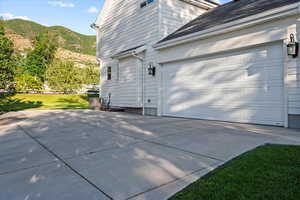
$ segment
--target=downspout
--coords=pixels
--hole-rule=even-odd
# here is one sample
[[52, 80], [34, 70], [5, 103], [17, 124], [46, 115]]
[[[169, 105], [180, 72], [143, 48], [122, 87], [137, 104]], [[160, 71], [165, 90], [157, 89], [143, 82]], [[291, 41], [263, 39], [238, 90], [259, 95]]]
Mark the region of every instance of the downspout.
[[135, 54], [137, 53], [134, 51], [132, 52], [132, 56], [136, 58], [141, 61], [142, 67], [142, 114], [144, 117], [145, 113], [145, 109], [144, 98], [145, 100], [144, 94], [145, 86], [144, 71], [144, 60], [145, 62], [144, 58], [141, 57]]
[[101, 73], [102, 61], [99, 57], [100, 54], [99, 49], [101, 49], [102, 41], [102, 37], [100, 37], [102, 29], [100, 29], [100, 27], [95, 23], [94, 23], [90, 25], [91, 28], [95, 30], [97, 35], [96, 36], [96, 61], [97, 61], [99, 65], [100, 74], [99, 81], [100, 79], [99, 84], [100, 87], [98, 88], [100, 89], [99, 94], [99, 98], [100, 100], [102, 96], [101, 92], [102, 94], [101, 85]]

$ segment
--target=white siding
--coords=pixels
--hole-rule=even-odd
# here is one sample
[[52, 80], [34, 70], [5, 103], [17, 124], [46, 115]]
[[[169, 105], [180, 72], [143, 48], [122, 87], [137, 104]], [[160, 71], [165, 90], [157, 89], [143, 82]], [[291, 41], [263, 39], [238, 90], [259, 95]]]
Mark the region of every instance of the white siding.
[[[146, 107], [151, 107], [156, 108], [158, 100], [158, 76], [153, 77], [146, 74], [149, 62], [153, 62], [157, 67], [157, 52], [151, 47], [157, 42], [168, 34], [175, 30], [197, 16], [203, 13], [204, 10], [178, 0], [156, 0], [144, 8], [140, 8], [140, 4], [141, 0], [116, 0], [112, 1], [106, 0], [103, 10], [96, 23], [100, 28], [98, 35], [97, 55], [101, 60], [101, 71], [102, 75], [101, 92], [102, 97], [107, 98], [109, 93], [111, 93], [112, 101], [112, 105], [119, 106], [133, 107], [135, 105], [140, 107], [142, 103], [133, 103], [132, 98], [136, 98], [136, 91], [132, 89], [133, 85], [133, 81], [118, 81], [114, 79], [115, 76], [117, 61], [110, 58], [121, 51], [145, 44], [147, 48], [145, 55], [144, 70], [145, 72], [144, 77], [145, 81], [144, 94], [144, 102]], [[130, 70], [126, 72], [121, 68], [125, 65], [119, 64], [120, 74], [125, 73], [132, 74], [136, 68], [140, 70], [135, 80], [137, 85], [141, 83], [142, 73], [141, 65], [130, 65], [134, 70]], [[113, 81], [105, 81], [106, 72], [104, 68], [108, 66], [113, 66]], [[117, 94], [120, 90], [121, 94]], [[126, 92], [126, 98], [124, 93]]]
[[100, 47], [99, 52], [101, 58], [105, 59], [109, 58], [113, 55], [121, 51], [147, 43], [157, 38], [158, 26], [158, 0], [155, 0], [154, 3], [150, 4], [144, 8], [140, 8], [140, 0], [132, 0], [128, 1], [120, 0], [109, 1], [107, 0], [104, 7], [105, 11], [98, 20], [97, 24], [100, 26], [100, 32], [101, 42], [97, 45]]
[[[140, 45], [152, 43], [158, 40], [158, 0], [156, 0], [151, 4], [143, 8], [140, 8], [141, 0], [132, 0], [128, 1], [120, 0], [116, 0], [112, 1], [106, 0], [104, 9], [99, 18], [97, 24], [101, 27], [99, 31], [98, 56], [101, 60], [101, 73], [105, 75], [105, 67], [111, 65], [116, 66], [118, 61], [110, 59], [112, 56], [120, 52]], [[105, 99], [111, 92], [112, 102], [112, 106], [136, 107], [140, 107], [141, 105], [137, 96], [137, 91], [135, 89], [141, 80], [141, 73], [136, 72], [139, 70], [142, 71], [137, 59], [132, 57], [130, 59], [126, 59], [120, 62], [119, 67], [120, 73], [120, 80], [102, 81], [101, 86], [101, 94]], [[113, 77], [116, 77], [117, 70], [113, 69]], [[131, 61], [131, 65], [127, 63]], [[124, 78], [126, 75], [127, 79]], [[133, 78], [128, 78], [129, 77], [135, 77]]]
[[[131, 57], [120, 60], [119, 67], [121, 76], [119, 80], [116, 79], [117, 75], [117, 61], [110, 58], [121, 51], [144, 44], [146, 45], [146, 51], [144, 55], [145, 61], [143, 66], [145, 72], [144, 76], [145, 82], [144, 99], [145, 107], [154, 108], [160, 107], [162, 101], [160, 97], [161, 83], [161, 69], [159, 64], [164, 64], [176, 61], [224, 54], [234, 51], [242, 51], [246, 49], [268, 44], [274, 42], [286, 42], [290, 32], [295, 33], [300, 39], [300, 24], [297, 20], [297, 16], [274, 21], [227, 33], [214, 36], [164, 49], [157, 51], [151, 46], [183, 25], [206, 11], [206, 10], [183, 2], [179, 0], [155, 0], [155, 2], [144, 8], [140, 8], [140, 0], [106, 0], [103, 10], [96, 23], [101, 27], [98, 33], [97, 57], [101, 59], [101, 91], [102, 97], [107, 97], [110, 92], [112, 95], [112, 104], [116, 106], [135, 107], [141, 107], [141, 76], [142, 66], [137, 58]], [[295, 59], [287, 58], [285, 64], [287, 71], [286, 79], [288, 108], [287, 109], [289, 114], [300, 114], [300, 58]], [[157, 75], [154, 77], [148, 75], [147, 70], [149, 62], [153, 62], [157, 68]], [[113, 80], [106, 81], [105, 67], [112, 66], [112, 74]]]
[[138, 77], [140, 76], [140, 66], [139, 62], [136, 58], [132, 57], [127, 57], [129, 58], [121, 59], [119, 62], [119, 67], [120, 73], [119, 80], [115, 79], [117, 86], [114, 92], [114, 97], [112, 103], [113, 106], [130, 107], [140, 107], [141, 105], [140, 103], [141, 99], [140, 84], [139, 80], [140, 81]]
[[[288, 77], [287, 76], [288, 96], [289, 114], [295, 114], [299, 115], [300, 113], [300, 57], [296, 58], [298, 59], [289, 59], [287, 64], [288, 68], [287, 71]], [[297, 41], [299, 41], [300, 37], [300, 24], [299, 19], [290, 32], [288, 33], [293, 33], [297, 37]]]
[[159, 0], [159, 31], [157, 35], [156, 40], [153, 40], [147, 50], [146, 58], [146, 62], [145, 70], [147, 70], [147, 63], [152, 62], [157, 66], [157, 75], [154, 77], [145, 74], [145, 99], [144, 99], [146, 107], [154, 108], [158, 108], [158, 100], [159, 74], [159, 69], [157, 61], [159, 52], [155, 51], [151, 46], [174, 31], [193, 19], [202, 14], [206, 11], [206, 10], [184, 2], [179, 0]]
[[202, 14], [208, 10], [206, 10], [187, 3], [180, 0], [162, 0], [160, 4], [160, 36], [161, 38], [165, 37], [173, 32], [185, 24], [194, 19]]

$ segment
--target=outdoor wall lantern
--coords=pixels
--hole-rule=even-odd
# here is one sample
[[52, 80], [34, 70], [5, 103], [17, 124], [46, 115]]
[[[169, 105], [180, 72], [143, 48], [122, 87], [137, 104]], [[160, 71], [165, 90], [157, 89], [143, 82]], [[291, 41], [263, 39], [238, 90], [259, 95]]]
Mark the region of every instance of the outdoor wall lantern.
[[295, 38], [294, 34], [291, 34], [290, 37], [290, 41], [287, 45], [287, 51], [288, 55], [294, 57], [292, 58], [296, 58], [298, 55], [299, 43], [297, 42], [295, 42]]
[[148, 75], [155, 76], [156, 70], [156, 68], [152, 62], [150, 64], [149, 62], [148, 71]]

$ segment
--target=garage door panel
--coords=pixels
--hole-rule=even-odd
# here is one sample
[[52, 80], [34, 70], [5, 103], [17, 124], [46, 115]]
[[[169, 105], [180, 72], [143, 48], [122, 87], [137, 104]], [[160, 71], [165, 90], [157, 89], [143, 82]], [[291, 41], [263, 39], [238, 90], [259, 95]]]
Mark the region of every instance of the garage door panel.
[[282, 44], [273, 44], [268, 46], [260, 47], [227, 54], [166, 64], [163, 67], [163, 87], [164, 115], [228, 121], [232, 121], [264, 124], [283, 125], [283, 67]]
[[[165, 93], [168, 97], [166, 103], [177, 102], [181, 102], [182, 100], [186, 100], [194, 98], [205, 100], [206, 99], [219, 99], [223, 101], [226, 99], [231, 100], [239, 101], [243, 101], [247, 100], [247, 103], [251, 103], [252, 101], [265, 102], [271, 103], [274, 102], [278, 102], [282, 103], [282, 99], [283, 93], [282, 87], [262, 87], [258, 88], [252, 87], [254, 88], [235, 88], [237, 89], [231, 88], [228, 89], [224, 88], [209, 88], [211, 89], [187, 88], [181, 89], [179, 88], [173, 89]], [[185, 97], [187, 99], [181, 99]], [[189, 92], [186, 91], [189, 90]]]
[[[251, 85], [251, 82], [257, 83], [257, 81], [269, 81], [267, 82], [277, 81], [282, 82], [282, 65], [272, 67], [258, 66], [252, 66], [251, 68], [234, 70], [226, 70], [209, 72], [208, 70], [201, 71], [201, 74], [195, 70], [191, 73], [182, 73], [179, 71], [173, 72], [171, 71], [165, 72], [169, 74], [165, 78], [170, 80], [169, 84], [178, 83], [182, 83], [194, 85], [196, 81], [201, 81], [200, 85], [204, 84], [202, 82], [210, 83], [214, 82], [223, 83], [229, 83], [233, 84], [248, 83], [248, 81]], [[191, 67], [187, 66], [185, 70], [187, 70]], [[192, 66], [195, 63], [191, 63]], [[197, 74], [197, 76], [194, 75]]]

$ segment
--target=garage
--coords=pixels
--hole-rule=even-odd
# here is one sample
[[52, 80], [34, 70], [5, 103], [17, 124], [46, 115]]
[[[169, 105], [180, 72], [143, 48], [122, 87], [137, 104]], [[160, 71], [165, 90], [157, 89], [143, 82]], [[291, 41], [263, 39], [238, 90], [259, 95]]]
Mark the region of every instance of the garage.
[[162, 65], [162, 115], [168, 116], [203, 119], [247, 123], [284, 126], [284, 105], [283, 72], [283, 45], [281, 41], [224, 53], [214, 54], [206, 57], [187, 59], [183, 61], [169, 62]]

